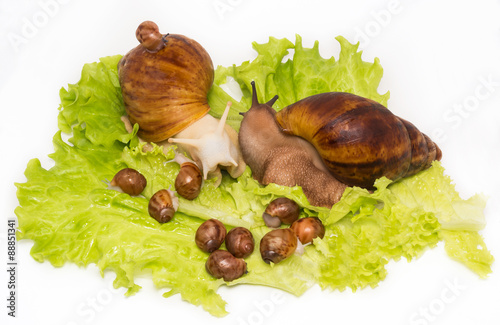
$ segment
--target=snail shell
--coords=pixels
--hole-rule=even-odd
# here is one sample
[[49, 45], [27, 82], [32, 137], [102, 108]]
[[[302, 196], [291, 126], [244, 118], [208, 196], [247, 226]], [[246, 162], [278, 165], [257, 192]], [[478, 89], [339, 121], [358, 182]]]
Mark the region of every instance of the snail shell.
[[292, 223], [293, 224], [289, 228], [293, 230], [300, 241], [303, 244], [311, 243], [315, 237], [323, 238], [325, 234], [325, 228], [322, 223], [320, 219], [316, 217], [307, 217], [298, 220]]
[[216, 219], [209, 219], [201, 224], [198, 228], [195, 235], [195, 241], [197, 246], [202, 250], [206, 252], [210, 253], [216, 250], [221, 246], [225, 239], [227, 231], [222, 222]]
[[197, 165], [193, 162], [183, 162], [181, 166], [180, 170], [175, 180], [175, 188], [178, 194], [183, 197], [189, 200], [192, 200], [198, 196], [201, 190], [202, 183], [203, 181], [201, 172]]
[[147, 184], [147, 180], [141, 173], [136, 170], [132, 168], [125, 168], [116, 173], [110, 183], [111, 186], [118, 186], [123, 192], [128, 194], [132, 196], [136, 196], [142, 193], [145, 188]]
[[237, 227], [230, 230], [227, 234], [225, 240], [226, 247], [229, 252], [238, 258], [245, 258], [249, 256], [253, 252], [254, 248], [254, 239], [252, 233], [247, 229], [243, 227]]
[[285, 197], [281, 197], [274, 200], [266, 207], [263, 217], [265, 222], [268, 227], [279, 227], [282, 223], [287, 224], [291, 224], [299, 218], [300, 212], [300, 208], [298, 204], [294, 201]]
[[158, 191], [150, 198], [148, 206], [148, 211], [151, 217], [152, 217], [161, 223], [169, 222], [173, 217], [178, 207], [178, 198], [174, 196], [173, 192], [165, 189], [162, 189]]
[[206, 262], [205, 266], [208, 273], [218, 279], [223, 278], [224, 281], [229, 282], [234, 280], [238, 278], [247, 273], [247, 267], [246, 262], [242, 259], [234, 257], [230, 252], [222, 250], [216, 250], [211, 253]]
[[276, 121], [284, 133], [302, 137], [314, 146], [322, 158], [326, 166], [335, 178], [349, 186], [372, 187], [375, 180], [384, 176], [394, 181], [406, 176], [410, 176], [429, 167], [433, 160], [441, 159], [441, 152], [438, 146], [412, 124], [395, 116], [384, 106], [372, 100], [348, 93], [336, 92], [329, 92], [308, 97], [284, 108], [275, 115]]
[[185, 36], [176, 34], [161, 35], [157, 25], [149, 20], [140, 24], [135, 34], [141, 44], [130, 51], [121, 59], [118, 65], [119, 80], [122, 90], [123, 98], [127, 114], [132, 124], [139, 123], [138, 136], [146, 141], [157, 142], [165, 140], [176, 134], [207, 114], [210, 109], [207, 97], [208, 92], [213, 82], [214, 74], [213, 64], [209, 55], [199, 43]]
[[262, 258], [265, 262], [269, 264], [270, 262], [277, 263], [285, 259], [290, 256], [294, 253], [296, 249], [298, 244], [297, 242], [298, 240], [293, 230], [289, 228], [282, 229], [276, 229], [269, 232], [264, 235], [260, 242], [260, 251]]

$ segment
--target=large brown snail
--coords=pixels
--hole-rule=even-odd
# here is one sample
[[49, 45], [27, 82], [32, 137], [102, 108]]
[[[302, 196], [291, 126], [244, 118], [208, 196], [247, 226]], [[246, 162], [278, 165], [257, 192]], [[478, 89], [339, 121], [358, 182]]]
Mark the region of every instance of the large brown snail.
[[178, 143], [202, 169], [204, 178], [207, 179], [208, 175], [220, 176], [220, 167], [226, 168], [233, 178], [241, 175], [246, 166], [241, 156], [236, 131], [225, 123], [231, 104], [227, 105], [226, 110], [220, 120], [208, 114], [210, 108], [208, 104], [207, 96], [214, 79], [214, 69], [210, 56], [200, 44], [185, 36], [177, 34], [161, 34], [156, 23], [146, 20], [137, 27], [136, 36], [140, 44], [123, 56], [118, 65], [119, 80], [128, 119], [124, 121], [128, 128], [136, 122], [139, 126], [138, 136], [144, 141], [165, 144], [167, 140], [172, 143]]
[[372, 100], [348, 93], [334, 92], [319, 94], [301, 100], [277, 112], [272, 107], [278, 96], [264, 104], [258, 103], [254, 81], [252, 82], [253, 92], [252, 107], [244, 115], [240, 129], [239, 140], [244, 160], [252, 170], [254, 178], [262, 184], [276, 183], [281, 185], [290, 186], [300, 185], [309, 201], [314, 205], [330, 207], [339, 200], [347, 186], [356, 186], [371, 188], [375, 180], [384, 176], [394, 181], [414, 174], [431, 166], [432, 161], [441, 159], [441, 152], [437, 145], [412, 124], [392, 114], [386, 107]]

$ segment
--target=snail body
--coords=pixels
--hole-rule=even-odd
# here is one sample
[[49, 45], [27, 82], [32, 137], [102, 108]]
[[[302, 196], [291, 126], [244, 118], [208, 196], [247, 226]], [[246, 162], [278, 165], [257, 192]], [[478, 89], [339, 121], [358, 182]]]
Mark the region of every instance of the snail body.
[[140, 44], [123, 56], [118, 65], [118, 74], [127, 116], [123, 121], [129, 133], [135, 123], [139, 125], [138, 135], [141, 141], [153, 142], [161, 144], [176, 143], [202, 168], [204, 179], [213, 176], [221, 178], [220, 167], [227, 168], [233, 178], [242, 175], [246, 165], [241, 157], [236, 131], [225, 124], [230, 104], [226, 108], [224, 115], [220, 120], [209, 115], [210, 108], [207, 96], [214, 79], [214, 69], [210, 56], [200, 44], [186, 36], [175, 34], [161, 34], [156, 24], [147, 20], [137, 27], [136, 36]]
[[252, 107], [245, 113], [241, 123], [239, 140], [244, 160], [251, 168], [255, 179], [265, 185], [272, 183], [287, 186], [300, 185], [312, 205], [329, 207], [338, 202], [347, 186], [356, 186], [371, 188], [375, 180], [383, 176], [395, 181], [430, 167], [432, 161], [441, 159], [441, 152], [435, 143], [410, 123], [397, 117], [382, 105], [376, 102], [353, 94], [333, 92], [320, 94], [305, 98], [277, 112], [272, 107], [278, 96], [264, 104], [258, 103], [254, 82], [252, 82], [253, 92]]

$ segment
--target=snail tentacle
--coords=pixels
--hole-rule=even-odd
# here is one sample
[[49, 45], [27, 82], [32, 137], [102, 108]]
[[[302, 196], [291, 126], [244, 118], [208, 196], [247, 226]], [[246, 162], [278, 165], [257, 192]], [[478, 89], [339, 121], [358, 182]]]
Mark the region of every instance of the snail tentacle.
[[201, 163], [204, 179], [207, 179], [209, 173], [215, 171], [218, 167], [220, 165], [228, 167], [237, 167], [241, 162], [238, 161], [239, 151], [235, 151], [232, 146], [232, 142], [229, 136], [224, 131], [226, 130], [225, 123], [231, 104], [229, 101], [220, 120], [218, 121], [214, 131], [203, 134], [200, 138], [187, 138], [177, 137], [168, 139], [168, 142], [172, 143], [176, 143], [187, 146], [186, 151], [190, 152], [190, 156]]

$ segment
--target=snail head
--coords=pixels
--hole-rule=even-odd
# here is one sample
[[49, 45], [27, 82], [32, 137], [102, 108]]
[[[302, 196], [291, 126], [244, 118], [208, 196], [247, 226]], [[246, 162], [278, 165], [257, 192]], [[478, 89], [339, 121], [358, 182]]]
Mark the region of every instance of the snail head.
[[[256, 84], [255, 86], [255, 81], [251, 81], [252, 91], [252, 103], [251, 107], [248, 112], [252, 111], [263, 110], [267, 111], [271, 113], [272, 113], [273, 116], [276, 112], [272, 107], [279, 97], [278, 95], [275, 95], [272, 99], [267, 102], [263, 104], [259, 103], [257, 95]], [[246, 112], [240, 112], [239, 114], [243, 116], [245, 116]]]

